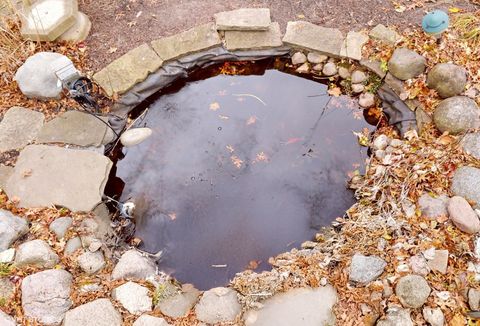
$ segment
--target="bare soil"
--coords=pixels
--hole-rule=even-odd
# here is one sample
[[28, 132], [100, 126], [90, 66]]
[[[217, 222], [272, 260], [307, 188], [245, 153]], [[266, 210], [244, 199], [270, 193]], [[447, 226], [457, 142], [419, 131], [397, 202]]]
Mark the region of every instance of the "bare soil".
[[90, 54], [91, 70], [97, 71], [129, 50], [141, 44], [164, 36], [168, 36], [212, 20], [214, 13], [244, 7], [270, 7], [273, 21], [278, 21], [284, 31], [288, 21], [297, 20], [306, 20], [319, 25], [338, 28], [345, 32], [351, 30], [360, 30], [381, 23], [388, 26], [394, 26], [400, 30], [413, 26], [418, 26], [425, 12], [434, 9], [447, 9], [455, 7], [469, 12], [479, 8], [478, 1], [455, 0], [433, 1], [417, 0], [397, 0], [395, 6], [391, 0], [225, 0], [121, 0], [117, 1], [107, 0], [81, 0], [79, 9], [87, 14], [92, 22], [92, 31], [86, 42]]

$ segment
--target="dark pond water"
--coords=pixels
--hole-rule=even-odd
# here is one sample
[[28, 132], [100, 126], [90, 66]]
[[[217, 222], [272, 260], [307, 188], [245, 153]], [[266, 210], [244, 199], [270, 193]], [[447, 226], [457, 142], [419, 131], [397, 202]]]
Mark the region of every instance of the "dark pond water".
[[326, 85], [274, 70], [266, 70], [263, 75], [243, 76], [220, 75], [200, 81], [187, 83], [178, 92], [161, 96], [150, 107], [143, 124], [153, 129], [153, 136], [142, 144], [123, 150], [126, 155], [117, 165], [117, 174], [125, 183], [122, 198], [134, 197], [138, 203], [136, 236], [143, 240], [143, 250], [153, 252], [166, 248], [166, 253], [159, 266], [181, 281], [192, 283], [201, 289], [224, 285], [238, 272], [258, 264], [257, 270], [268, 269], [268, 258], [295, 247], [312, 238], [321, 226], [326, 226], [335, 218], [342, 215], [353, 202], [353, 194], [346, 189], [347, 174], [362, 166], [367, 154], [358, 144], [353, 132], [368, 127], [354, 101], [347, 98], [332, 98], [326, 95]]

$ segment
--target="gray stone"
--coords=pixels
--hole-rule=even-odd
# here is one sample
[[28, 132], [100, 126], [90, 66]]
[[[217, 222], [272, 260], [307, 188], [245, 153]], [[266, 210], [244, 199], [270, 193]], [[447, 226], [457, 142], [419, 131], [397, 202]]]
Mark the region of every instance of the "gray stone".
[[467, 75], [466, 71], [463, 67], [450, 63], [439, 63], [434, 66], [430, 71], [427, 76], [427, 83], [428, 87], [435, 89], [440, 96], [444, 98], [451, 97], [459, 94], [463, 92], [465, 88], [467, 81]]
[[64, 250], [64, 254], [68, 256], [72, 255], [74, 252], [82, 247], [81, 239], [79, 237], [75, 237], [70, 239], [69, 239], [66, 244]]
[[455, 172], [452, 180], [451, 189], [454, 195], [462, 197], [473, 203], [473, 208], [479, 208], [480, 200], [480, 169], [468, 166], [464, 166], [457, 169]]
[[338, 72], [339, 76], [343, 79], [347, 79], [351, 77], [351, 74], [348, 68], [341, 66], [338, 67]]
[[448, 132], [452, 134], [455, 134], [467, 131], [469, 129], [480, 127], [480, 111], [475, 101], [467, 97], [461, 96], [455, 96], [444, 100], [438, 105], [433, 115], [433, 119], [436, 126], [441, 132]]
[[415, 116], [418, 130], [420, 134], [424, 131], [426, 126], [429, 124], [431, 124], [433, 120], [431, 116], [422, 109], [424, 108], [418, 107], [415, 111]]
[[104, 89], [107, 95], [120, 94], [124, 93], [136, 84], [146, 79], [149, 73], [154, 72], [160, 68], [163, 62], [157, 53], [147, 44], [143, 44], [138, 47], [128, 52], [124, 55], [114, 61], [93, 76], [94, 80]]
[[3, 305], [8, 305], [13, 297], [15, 290], [15, 285], [14, 283], [10, 281], [8, 277], [0, 277], [0, 301], [4, 303]]
[[22, 305], [25, 316], [32, 319], [36, 319], [41, 323], [47, 325], [59, 325], [63, 319], [65, 314], [72, 304], [70, 296], [72, 281], [72, 275], [64, 270], [48, 270], [30, 275], [23, 279], [21, 287], [22, 289]]
[[20, 107], [11, 107], [5, 114], [0, 123], [0, 152], [22, 148], [35, 139], [44, 122], [44, 117], [43, 113]]
[[293, 54], [291, 60], [293, 65], [299, 65], [307, 62], [307, 57], [304, 53], [300, 52], [297, 52]]
[[22, 93], [29, 98], [46, 99], [57, 99], [61, 97], [62, 86], [58, 84], [58, 80], [56, 73], [59, 69], [74, 64], [67, 57], [58, 53], [48, 52], [39, 52], [28, 58], [22, 66], [17, 71], [15, 75], [15, 79]]
[[414, 274], [425, 276], [430, 272], [430, 269], [424, 256], [419, 254], [411, 257], [410, 256], [408, 264]]
[[189, 312], [196, 302], [201, 292], [191, 286], [186, 289], [181, 292], [183, 293], [178, 293], [161, 301], [157, 304], [156, 309], [159, 309], [161, 313], [169, 317], [174, 318], [178, 318], [185, 317]]
[[173, 60], [183, 56], [195, 53], [218, 46], [222, 44], [221, 40], [218, 34], [214, 23], [206, 23], [208, 24], [201, 25], [175, 35], [157, 40], [151, 42], [153, 48], [158, 55], [165, 61]]
[[447, 206], [448, 196], [443, 194], [435, 197], [427, 193], [425, 193], [419, 198], [418, 202], [419, 208], [421, 212], [422, 216], [426, 217], [430, 219], [435, 219], [439, 217], [444, 217], [448, 216]]
[[480, 221], [478, 216], [474, 210], [470, 205], [464, 197], [458, 196], [454, 196], [448, 200], [447, 207], [450, 217], [450, 218], [454, 225], [462, 231], [470, 234], [474, 234], [480, 231]]
[[480, 309], [480, 290], [474, 289], [476, 288], [470, 288], [468, 292], [468, 302], [471, 310], [475, 311], [479, 311]]
[[385, 77], [387, 73], [386, 69], [382, 69], [382, 62], [378, 60], [360, 60], [360, 64], [364, 67], [378, 75], [380, 78], [384, 78]]
[[0, 209], [0, 251], [3, 251], [9, 248], [11, 244], [19, 238], [24, 235], [28, 232], [29, 228], [27, 220], [17, 216], [6, 210]]
[[398, 79], [403, 80], [407, 80], [418, 76], [424, 72], [426, 65], [426, 59], [422, 56], [415, 52], [406, 48], [397, 48], [393, 53], [388, 63], [389, 72]]
[[81, 269], [88, 274], [95, 274], [100, 271], [104, 268], [106, 264], [103, 253], [101, 251], [97, 251], [93, 252], [87, 251], [78, 257], [78, 263]]
[[132, 314], [140, 315], [141, 313], [151, 311], [152, 309], [152, 299], [149, 295], [148, 289], [136, 283], [132, 282], [128, 282], [116, 288], [112, 292], [112, 298], [117, 301], [126, 309]]
[[236, 292], [232, 289], [221, 287], [217, 287], [204, 292], [199, 302], [195, 307], [195, 311], [198, 319], [203, 322], [211, 324], [234, 321], [241, 312], [241, 306], [238, 301]]
[[121, 315], [114, 307], [108, 299], [97, 299], [97, 300], [81, 305], [67, 312], [65, 315], [63, 326], [122, 326], [122, 319]]
[[0, 263], [9, 263], [13, 262], [15, 255], [15, 249], [13, 248], [11, 248], [0, 252]]
[[323, 75], [328, 76], [334, 76], [336, 73], [337, 75], [337, 67], [335, 63], [331, 62], [327, 62], [323, 67], [322, 71]]
[[243, 8], [214, 14], [215, 21], [217, 30], [228, 31], [256, 31], [267, 30], [271, 24], [270, 11], [268, 8]]
[[445, 323], [445, 318], [443, 313], [441, 309], [440, 308], [436, 308], [424, 307], [423, 310], [423, 315], [425, 320], [432, 326], [443, 326]]
[[375, 104], [375, 97], [373, 93], [364, 93], [359, 96], [359, 102], [358, 100], [359, 106], [361, 106], [363, 108], [369, 108], [374, 106]]
[[125, 279], [129, 278], [136, 279], [145, 279], [150, 276], [155, 275], [156, 271], [155, 264], [149, 259], [143, 256], [135, 250], [130, 250], [125, 252], [122, 256], [113, 270], [112, 277], [114, 280], [119, 279]]
[[366, 256], [359, 254], [355, 254], [352, 258], [350, 266], [349, 280], [355, 282], [363, 284], [369, 283], [379, 277], [383, 272], [386, 266], [386, 262], [382, 259], [376, 256]]
[[369, 36], [373, 39], [379, 40], [392, 45], [394, 44], [401, 39], [401, 36], [395, 31], [388, 28], [382, 24], [380, 24], [376, 26], [370, 31]]
[[281, 33], [279, 24], [276, 22], [270, 24], [269, 28], [265, 31], [226, 31], [224, 36], [226, 49], [230, 51], [241, 50], [259, 50], [280, 47], [283, 45], [281, 38], [282, 34]]
[[10, 166], [0, 165], [0, 189], [4, 189], [7, 181], [13, 171], [13, 167]]
[[403, 81], [397, 78], [390, 73], [387, 73], [384, 80], [385, 84], [391, 88], [401, 99], [405, 100], [407, 95], [406, 94], [406, 90]]
[[404, 307], [416, 309], [421, 307], [426, 301], [431, 291], [427, 281], [421, 276], [417, 275], [408, 275], [399, 279], [399, 280], [395, 288], [395, 292], [400, 301]]
[[263, 302], [263, 307], [258, 310], [251, 310], [246, 313], [244, 317], [246, 326], [283, 326], [300, 325], [304, 326], [335, 325], [335, 316], [332, 309], [337, 300], [336, 291], [332, 286], [328, 285], [323, 287], [313, 289], [311, 288], [299, 288], [290, 290], [284, 293], [279, 293]]
[[51, 268], [55, 266], [59, 261], [59, 257], [44, 240], [36, 239], [21, 244], [17, 249], [15, 257], [15, 264], [20, 267], [23, 266], [34, 266], [38, 267]]
[[367, 80], [367, 76], [366, 75], [363, 71], [356, 70], [352, 73], [351, 78], [351, 82], [354, 84], [359, 84], [363, 83]]
[[406, 309], [403, 309], [399, 307], [390, 307], [387, 312], [386, 319], [382, 320], [379, 320], [376, 324], [376, 326], [414, 326], [410, 316], [410, 311]]
[[374, 140], [372, 145], [374, 149], [379, 150], [385, 150], [387, 147], [390, 141], [390, 138], [384, 134], [379, 134]]
[[106, 132], [107, 126], [101, 121], [90, 114], [74, 110], [70, 110], [53, 119], [45, 124], [38, 135], [36, 142], [39, 143], [59, 143], [72, 144], [80, 146], [100, 146], [102, 143]]
[[321, 73], [321, 72], [323, 69], [324, 64], [322, 63], [318, 64], [316, 64], [311, 68], [315, 71], [319, 73]]
[[461, 141], [461, 145], [464, 151], [471, 155], [472, 156], [477, 159], [480, 159], [480, 133], [476, 132], [474, 133], [469, 133], [464, 136]]
[[22, 24], [21, 33], [24, 38], [36, 41], [53, 41], [75, 24], [75, 17], [78, 10], [78, 6], [77, 1], [40, 0], [34, 2], [32, 6], [21, 15], [22, 19]]
[[317, 64], [325, 62], [328, 58], [328, 56], [321, 54], [313, 52], [309, 52], [307, 56], [308, 63], [309, 62], [313, 64]]
[[283, 41], [286, 44], [296, 47], [305, 49], [329, 56], [340, 57], [340, 53], [344, 42], [344, 38], [340, 30], [318, 26], [308, 22], [302, 21], [298, 21], [294, 22], [288, 22], [286, 32]]
[[[112, 164], [110, 160], [104, 156], [90, 151], [68, 149], [42, 145], [29, 145], [21, 152], [12, 175], [7, 182], [6, 192], [10, 198], [15, 196], [20, 198], [19, 205], [23, 207], [48, 207], [54, 205], [64, 206], [73, 211], [90, 211], [100, 202]], [[24, 176], [27, 170], [29, 176]]]
[[358, 32], [352, 31], [348, 32], [342, 47], [340, 54], [342, 57], [346, 57], [355, 60], [362, 60], [362, 51], [363, 47], [369, 40], [368, 36], [362, 33]]
[[133, 326], [168, 326], [172, 324], [170, 324], [162, 318], [158, 317], [156, 317], [144, 314], [145, 315], [140, 316], [133, 324]]
[[310, 71], [310, 67], [308, 63], [305, 63], [303, 64], [299, 67], [296, 69], [296, 72], [301, 74], [308, 73]]
[[63, 238], [73, 222], [73, 219], [70, 217], [59, 217], [52, 222], [49, 227], [49, 230], [54, 233], [59, 239]]
[[75, 22], [73, 26], [72, 26], [62, 34], [58, 38], [59, 41], [72, 41], [77, 42], [82, 41], [86, 39], [90, 31], [91, 27], [91, 22], [87, 15], [81, 12], [77, 12], [75, 16]]
[[430, 259], [426, 262], [432, 271], [437, 271], [443, 274], [446, 274], [448, 265], [448, 260], [449, 254], [448, 250], [435, 250], [435, 254], [433, 258], [434, 259]]
[[14, 318], [0, 310], [0, 325], [5, 326], [16, 326], [17, 324]]

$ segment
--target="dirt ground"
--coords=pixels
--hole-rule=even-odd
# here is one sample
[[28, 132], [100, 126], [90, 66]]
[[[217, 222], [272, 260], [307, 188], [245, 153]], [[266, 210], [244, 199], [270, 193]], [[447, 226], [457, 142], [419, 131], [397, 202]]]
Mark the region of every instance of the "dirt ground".
[[434, 9], [448, 9], [453, 7], [470, 11], [480, 8], [478, 1], [455, 0], [431, 1], [419, 0], [340, 0], [168, 0], [80, 0], [80, 9], [89, 16], [92, 22], [92, 31], [86, 42], [90, 54], [91, 68], [94, 72], [100, 69], [129, 50], [141, 44], [164, 36], [168, 36], [206, 22], [212, 21], [214, 13], [244, 7], [270, 7], [273, 21], [278, 21], [284, 31], [288, 20], [306, 20], [323, 26], [340, 28], [344, 32], [351, 30], [360, 30], [381, 23], [388, 26], [394, 26], [401, 30], [419, 24], [425, 12]]

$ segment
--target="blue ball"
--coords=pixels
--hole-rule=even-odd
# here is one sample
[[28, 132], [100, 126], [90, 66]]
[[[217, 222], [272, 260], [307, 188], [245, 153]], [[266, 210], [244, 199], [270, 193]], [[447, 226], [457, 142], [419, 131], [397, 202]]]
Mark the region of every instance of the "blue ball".
[[438, 34], [444, 31], [448, 28], [449, 22], [449, 17], [447, 13], [441, 10], [435, 10], [428, 13], [423, 17], [422, 22], [422, 27], [425, 32], [429, 34]]

